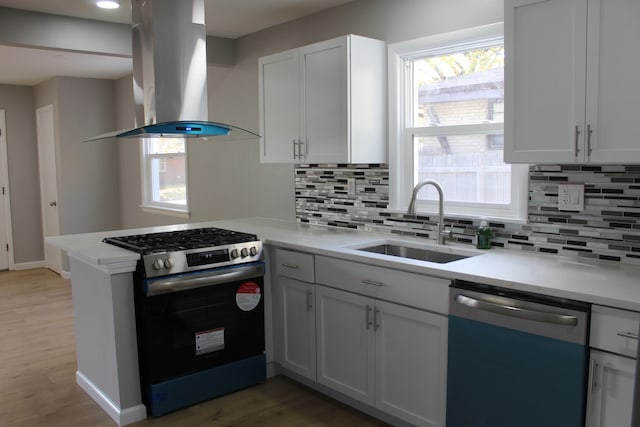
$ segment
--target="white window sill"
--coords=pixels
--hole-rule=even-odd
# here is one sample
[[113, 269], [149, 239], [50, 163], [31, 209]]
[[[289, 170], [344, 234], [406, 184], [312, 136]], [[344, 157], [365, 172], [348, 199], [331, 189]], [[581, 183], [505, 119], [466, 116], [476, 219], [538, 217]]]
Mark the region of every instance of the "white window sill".
[[186, 219], [190, 219], [190, 213], [191, 212], [177, 209], [163, 208], [155, 206], [141, 205], [140, 207], [143, 212], [163, 215], [181, 218]]
[[[449, 211], [445, 208], [444, 214], [445, 218], [452, 218], [464, 220], [474, 220], [478, 221], [482, 219], [492, 222], [514, 224], [526, 225], [528, 222], [526, 218], [521, 219], [512, 217], [502, 216], [498, 214], [493, 214], [489, 213], [485, 215], [464, 213], [462, 212]], [[422, 210], [418, 208], [416, 211], [416, 216], [428, 216], [430, 217], [438, 215], [437, 209], [431, 210], [432, 209]], [[399, 214], [406, 214], [406, 209], [402, 209], [390, 207], [384, 212]]]

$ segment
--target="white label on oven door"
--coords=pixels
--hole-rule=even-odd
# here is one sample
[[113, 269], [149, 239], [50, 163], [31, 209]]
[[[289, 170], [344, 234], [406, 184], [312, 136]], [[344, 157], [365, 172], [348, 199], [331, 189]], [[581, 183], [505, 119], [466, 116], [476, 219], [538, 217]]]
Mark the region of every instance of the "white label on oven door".
[[236, 302], [238, 307], [243, 311], [251, 311], [257, 307], [261, 299], [261, 291], [259, 285], [254, 282], [244, 282], [239, 288], [236, 294]]
[[224, 349], [224, 328], [219, 328], [195, 333], [195, 337], [196, 355], [199, 355], [217, 351]]

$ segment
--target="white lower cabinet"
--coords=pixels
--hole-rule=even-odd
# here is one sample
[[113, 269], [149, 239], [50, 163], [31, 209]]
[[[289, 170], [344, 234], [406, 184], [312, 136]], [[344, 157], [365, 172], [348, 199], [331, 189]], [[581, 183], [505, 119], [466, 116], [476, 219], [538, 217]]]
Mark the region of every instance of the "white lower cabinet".
[[285, 277], [279, 277], [278, 281], [279, 289], [279, 301], [281, 310], [282, 322], [279, 332], [282, 342], [276, 360], [284, 367], [297, 374], [316, 381], [316, 345], [315, 334], [314, 285]]
[[417, 426], [444, 426], [446, 383], [446, 350], [447, 324], [446, 317], [392, 303], [323, 286], [316, 284], [317, 366], [317, 378], [319, 383]]
[[379, 311], [376, 335], [376, 407], [418, 426], [444, 426], [446, 393], [447, 319], [442, 316], [390, 303], [377, 301], [375, 306]]
[[589, 386], [585, 427], [630, 427], [633, 407], [633, 397], [635, 380], [636, 354], [640, 313], [636, 312], [595, 305], [592, 307], [590, 341], [591, 352]]
[[323, 286], [316, 285], [317, 364], [318, 382], [348, 396], [372, 406], [374, 405], [374, 356], [375, 346], [373, 324], [373, 299]]
[[591, 367], [590, 388], [589, 392], [586, 427], [630, 427], [633, 401], [635, 370], [635, 360], [625, 357], [596, 350], [591, 350]]
[[273, 278], [274, 302], [273, 318], [274, 322], [274, 357], [276, 362], [284, 368], [296, 374], [314, 381], [316, 380], [316, 342], [314, 282], [315, 278], [314, 267], [314, 256], [310, 254], [276, 248], [271, 265], [275, 274]]

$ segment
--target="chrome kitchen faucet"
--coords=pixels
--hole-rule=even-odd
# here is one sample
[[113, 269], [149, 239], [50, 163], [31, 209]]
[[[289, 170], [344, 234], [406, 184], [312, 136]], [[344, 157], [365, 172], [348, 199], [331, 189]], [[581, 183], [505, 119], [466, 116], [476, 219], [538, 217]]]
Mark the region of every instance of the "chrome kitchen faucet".
[[443, 208], [444, 198], [442, 189], [439, 183], [433, 180], [424, 180], [415, 185], [414, 189], [413, 189], [409, 205], [407, 210], [407, 214], [412, 215], [416, 215], [416, 201], [419, 191], [426, 185], [433, 185], [438, 193], [438, 213], [439, 217], [438, 224], [438, 232], [437, 243], [443, 245], [445, 244], [445, 234], [443, 230], [444, 217]]

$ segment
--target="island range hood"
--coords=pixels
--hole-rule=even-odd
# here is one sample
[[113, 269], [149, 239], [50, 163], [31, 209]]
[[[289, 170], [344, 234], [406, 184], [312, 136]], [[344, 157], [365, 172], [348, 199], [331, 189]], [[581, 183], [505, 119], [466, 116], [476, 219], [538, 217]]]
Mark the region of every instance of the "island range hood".
[[84, 142], [100, 141], [110, 138], [187, 137], [198, 137], [217, 141], [254, 139], [260, 137], [256, 133], [227, 124], [208, 121], [206, 37], [204, 0], [132, 0], [132, 27], [133, 89], [135, 104], [135, 128], [111, 132], [88, 139]]

